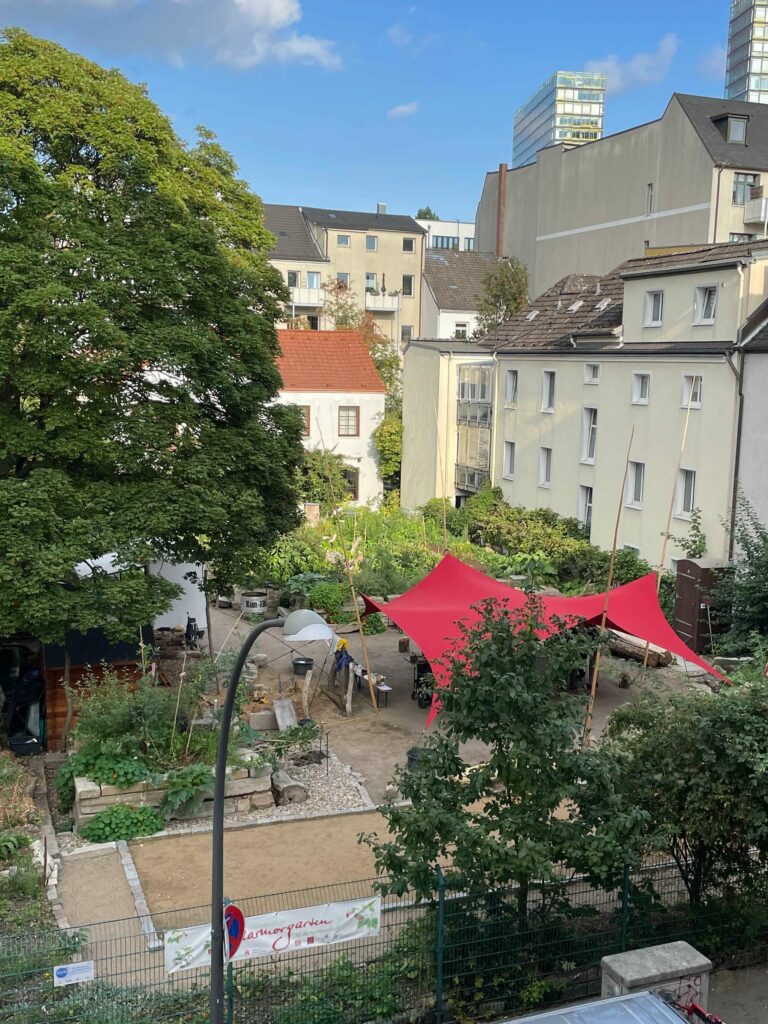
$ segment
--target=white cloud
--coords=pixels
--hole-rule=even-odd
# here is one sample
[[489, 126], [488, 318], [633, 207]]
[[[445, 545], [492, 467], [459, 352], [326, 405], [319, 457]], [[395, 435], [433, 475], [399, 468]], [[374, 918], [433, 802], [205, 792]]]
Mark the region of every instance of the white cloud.
[[607, 76], [607, 93], [614, 94], [661, 81], [666, 77], [679, 47], [678, 37], [671, 33], [664, 36], [659, 42], [655, 51], [648, 53], [639, 53], [625, 60], [614, 54], [603, 59], [587, 62], [586, 70], [604, 72]]
[[388, 111], [386, 115], [388, 119], [401, 119], [415, 115], [419, 109], [419, 104], [416, 100], [395, 106]]
[[389, 29], [387, 33], [388, 37], [393, 44], [399, 47], [406, 48], [413, 42], [413, 36], [404, 26], [399, 23], [395, 23]]
[[302, 20], [301, 0], [125, 0], [0, 0], [0, 10], [6, 23], [23, 25], [31, 31], [51, 37], [62, 31], [77, 45], [94, 45], [107, 52], [131, 53], [159, 57], [177, 66], [207, 54], [215, 61], [238, 68], [248, 68], [269, 60], [313, 64], [332, 70], [340, 68], [342, 63], [333, 41], [291, 30]]
[[715, 45], [702, 54], [698, 63], [698, 67], [699, 73], [708, 78], [717, 79], [724, 79], [726, 70], [727, 50], [725, 46], [721, 45]]

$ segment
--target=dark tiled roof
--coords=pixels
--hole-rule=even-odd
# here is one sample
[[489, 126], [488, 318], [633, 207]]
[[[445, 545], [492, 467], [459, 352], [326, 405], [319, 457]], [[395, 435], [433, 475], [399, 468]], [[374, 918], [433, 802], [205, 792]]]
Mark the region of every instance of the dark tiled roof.
[[483, 339], [481, 345], [495, 349], [572, 349], [571, 337], [610, 337], [610, 333], [620, 328], [622, 323], [624, 283], [619, 275], [621, 267], [607, 275], [570, 275], [558, 282], [499, 328], [494, 335]]
[[[675, 94], [674, 98], [678, 101], [716, 165], [758, 170], [768, 170], [768, 107], [762, 104], [681, 94]], [[748, 118], [746, 144], [729, 143], [717, 122], [729, 115]]]
[[450, 310], [476, 310], [485, 277], [496, 261], [496, 257], [491, 254], [448, 250], [426, 249], [424, 277], [434, 295], [438, 308]]
[[412, 217], [404, 215], [384, 214], [302, 207], [304, 214], [310, 221], [328, 228], [333, 228], [365, 231], [374, 230], [404, 232], [420, 235], [427, 233]]
[[269, 258], [278, 259], [291, 259], [311, 261], [326, 261], [298, 206], [277, 204], [264, 204], [265, 225], [277, 237], [276, 245]]
[[662, 271], [669, 268], [688, 266], [694, 268], [702, 264], [743, 260], [749, 260], [753, 255], [759, 255], [763, 258], [768, 257], [768, 239], [736, 243], [721, 243], [704, 246], [698, 249], [667, 253], [655, 256], [649, 256], [628, 260], [620, 268], [622, 275], [627, 276], [651, 272], [656, 268]]

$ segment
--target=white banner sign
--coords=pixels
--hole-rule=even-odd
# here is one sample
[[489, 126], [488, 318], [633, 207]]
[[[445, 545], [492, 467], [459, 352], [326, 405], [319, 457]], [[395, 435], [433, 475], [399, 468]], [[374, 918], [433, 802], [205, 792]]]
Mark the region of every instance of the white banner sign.
[[61, 965], [56, 965], [53, 970], [53, 981], [54, 987], [58, 987], [85, 982], [89, 982], [94, 980], [94, 960], [79, 962]]
[[[240, 944], [231, 957], [232, 963], [316, 946], [322, 946], [379, 935], [381, 914], [381, 897], [373, 897], [366, 900], [347, 901], [245, 918], [245, 930]], [[185, 929], [169, 930], [165, 936], [165, 967], [168, 975], [191, 968], [210, 967], [211, 939], [210, 924]]]

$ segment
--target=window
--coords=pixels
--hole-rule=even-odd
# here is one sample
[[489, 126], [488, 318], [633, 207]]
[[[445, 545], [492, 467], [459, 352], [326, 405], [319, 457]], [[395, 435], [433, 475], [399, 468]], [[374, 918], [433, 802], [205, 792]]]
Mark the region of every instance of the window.
[[337, 272], [337, 281], [339, 285], [348, 290], [350, 286], [350, 274], [347, 272]]
[[700, 286], [695, 289], [693, 325], [714, 324], [715, 320], [717, 304], [717, 296], [718, 288], [714, 284], [713, 286]]
[[458, 236], [443, 236], [437, 235], [432, 237], [432, 247], [442, 249], [449, 249], [458, 250], [460, 240]]
[[307, 275], [307, 287], [311, 289], [320, 289], [320, 272], [308, 271], [306, 277]]
[[588, 530], [591, 528], [593, 504], [593, 487], [583, 485], [579, 487], [579, 510], [578, 514], [580, 523]]
[[649, 403], [650, 393], [650, 374], [646, 373], [633, 373], [632, 382], [632, 403], [646, 405]]
[[299, 409], [299, 410], [303, 418], [303, 422], [302, 437], [307, 438], [310, 436], [310, 427], [311, 423], [310, 416], [310, 406], [306, 405], [296, 407]]
[[644, 323], [646, 327], [654, 327], [661, 326], [663, 321], [664, 292], [660, 290], [646, 291], [645, 300], [645, 316]]
[[287, 281], [288, 287], [294, 288], [296, 287], [300, 287], [300, 272], [296, 271], [287, 271]]
[[515, 468], [515, 457], [516, 447], [515, 442], [504, 441], [504, 455], [503, 474], [506, 479], [510, 479], [514, 478]]
[[378, 248], [378, 236], [372, 235], [366, 235], [365, 247], [367, 252], [376, 252]]
[[586, 407], [583, 410], [582, 462], [594, 463], [596, 454], [597, 424], [598, 409]]
[[401, 342], [411, 342], [413, 329], [412, 325], [401, 325]]
[[543, 371], [542, 382], [542, 394], [541, 411], [549, 413], [554, 411], [555, 401], [555, 384], [556, 376], [555, 371]]
[[628, 544], [624, 544], [622, 548], [624, 550], [630, 552], [639, 558], [640, 554], [640, 548], [637, 546]]
[[680, 469], [678, 476], [676, 495], [676, 516], [684, 518], [689, 518], [695, 507], [695, 498], [696, 476], [695, 471], [688, 469]]
[[359, 436], [359, 406], [340, 406], [338, 416], [338, 433], [340, 437], [355, 437]]
[[[761, 177], [757, 174], [745, 173], [735, 173], [733, 181], [732, 201], [734, 205], [744, 206], [750, 198], [751, 188], [758, 185]], [[750, 240], [750, 235], [745, 238], [740, 240]]]
[[584, 380], [585, 384], [599, 384], [600, 380], [600, 364], [589, 363], [584, 366]]
[[731, 232], [729, 235], [729, 242], [736, 243], [748, 242], [757, 240], [758, 236], [750, 233], [741, 233]]
[[415, 238], [403, 238], [402, 249], [403, 253], [415, 253]]
[[653, 183], [647, 183], [646, 200], [646, 216], [652, 216], [654, 209], [654, 187]]
[[414, 295], [414, 275], [403, 275], [402, 282], [402, 296], [411, 297]]
[[464, 239], [464, 251], [474, 251], [474, 237]]
[[466, 340], [468, 336], [468, 323], [464, 322], [460, 323], [458, 321], [455, 325], [454, 338], [460, 340]]
[[319, 330], [320, 326], [320, 319], [318, 315], [307, 315], [306, 318], [308, 325], [309, 330]]
[[701, 375], [684, 375], [681, 402], [681, 407], [686, 409], [689, 407], [700, 410], [702, 401], [703, 380]]
[[505, 376], [505, 402], [509, 404], [514, 404], [517, 402], [518, 390], [518, 371], [515, 369], [507, 369]]
[[747, 122], [747, 118], [733, 117], [729, 117], [727, 125], [727, 142], [746, 145]]
[[352, 501], [357, 501], [359, 498], [359, 469], [355, 468], [347, 467], [343, 469], [343, 475], [346, 480], [349, 492], [349, 496]]
[[350, 236], [347, 234], [337, 234], [337, 245], [340, 247], [350, 247]]
[[377, 290], [377, 274], [374, 272], [366, 272], [365, 277], [365, 286], [366, 292], [371, 292]]
[[631, 507], [636, 508], [642, 508], [644, 489], [644, 479], [645, 463], [630, 461], [627, 482], [626, 504]]
[[552, 455], [552, 449], [549, 447], [540, 447], [539, 472], [539, 487], [551, 487]]

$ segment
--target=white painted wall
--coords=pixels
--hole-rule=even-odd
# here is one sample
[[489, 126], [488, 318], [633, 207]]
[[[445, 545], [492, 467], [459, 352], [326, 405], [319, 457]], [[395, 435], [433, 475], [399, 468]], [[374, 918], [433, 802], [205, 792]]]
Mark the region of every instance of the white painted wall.
[[154, 628], [181, 626], [185, 629], [188, 615], [196, 619], [199, 628], [206, 628], [206, 598], [198, 583], [185, 579], [186, 573], [195, 572], [202, 583], [203, 568], [201, 564], [186, 563], [174, 564], [166, 561], [149, 563], [149, 572], [154, 575], [159, 575], [182, 587], [184, 592], [175, 600], [167, 613], [156, 618], [153, 624]]
[[438, 308], [433, 292], [425, 279], [422, 291], [422, 306], [421, 311], [422, 337], [426, 339], [454, 339], [458, 324], [467, 324], [467, 338], [471, 339], [477, 325], [478, 314], [476, 310], [469, 311], [447, 310]]
[[[280, 393], [278, 399], [281, 403], [310, 407], [310, 433], [303, 443], [308, 450], [325, 449], [341, 456], [350, 466], [359, 470], [359, 495], [357, 504], [364, 505], [381, 500], [383, 492], [383, 485], [372, 435], [383, 418], [385, 407], [385, 397], [384, 393], [318, 392], [285, 391]], [[343, 406], [356, 406], [360, 408], [358, 437], [340, 437], [338, 432], [339, 410]]]
[[768, 392], [768, 353], [753, 353], [746, 356], [744, 378], [744, 406], [739, 476], [741, 489], [762, 523], [768, 525], [768, 432], [766, 428], [766, 396]]
[[449, 221], [439, 220], [428, 220], [420, 219], [416, 222], [428, 232], [425, 243], [426, 247], [433, 247], [432, 239], [436, 236], [459, 237], [459, 249], [464, 252], [466, 248], [465, 239], [475, 239], [475, 223], [456, 220]]

